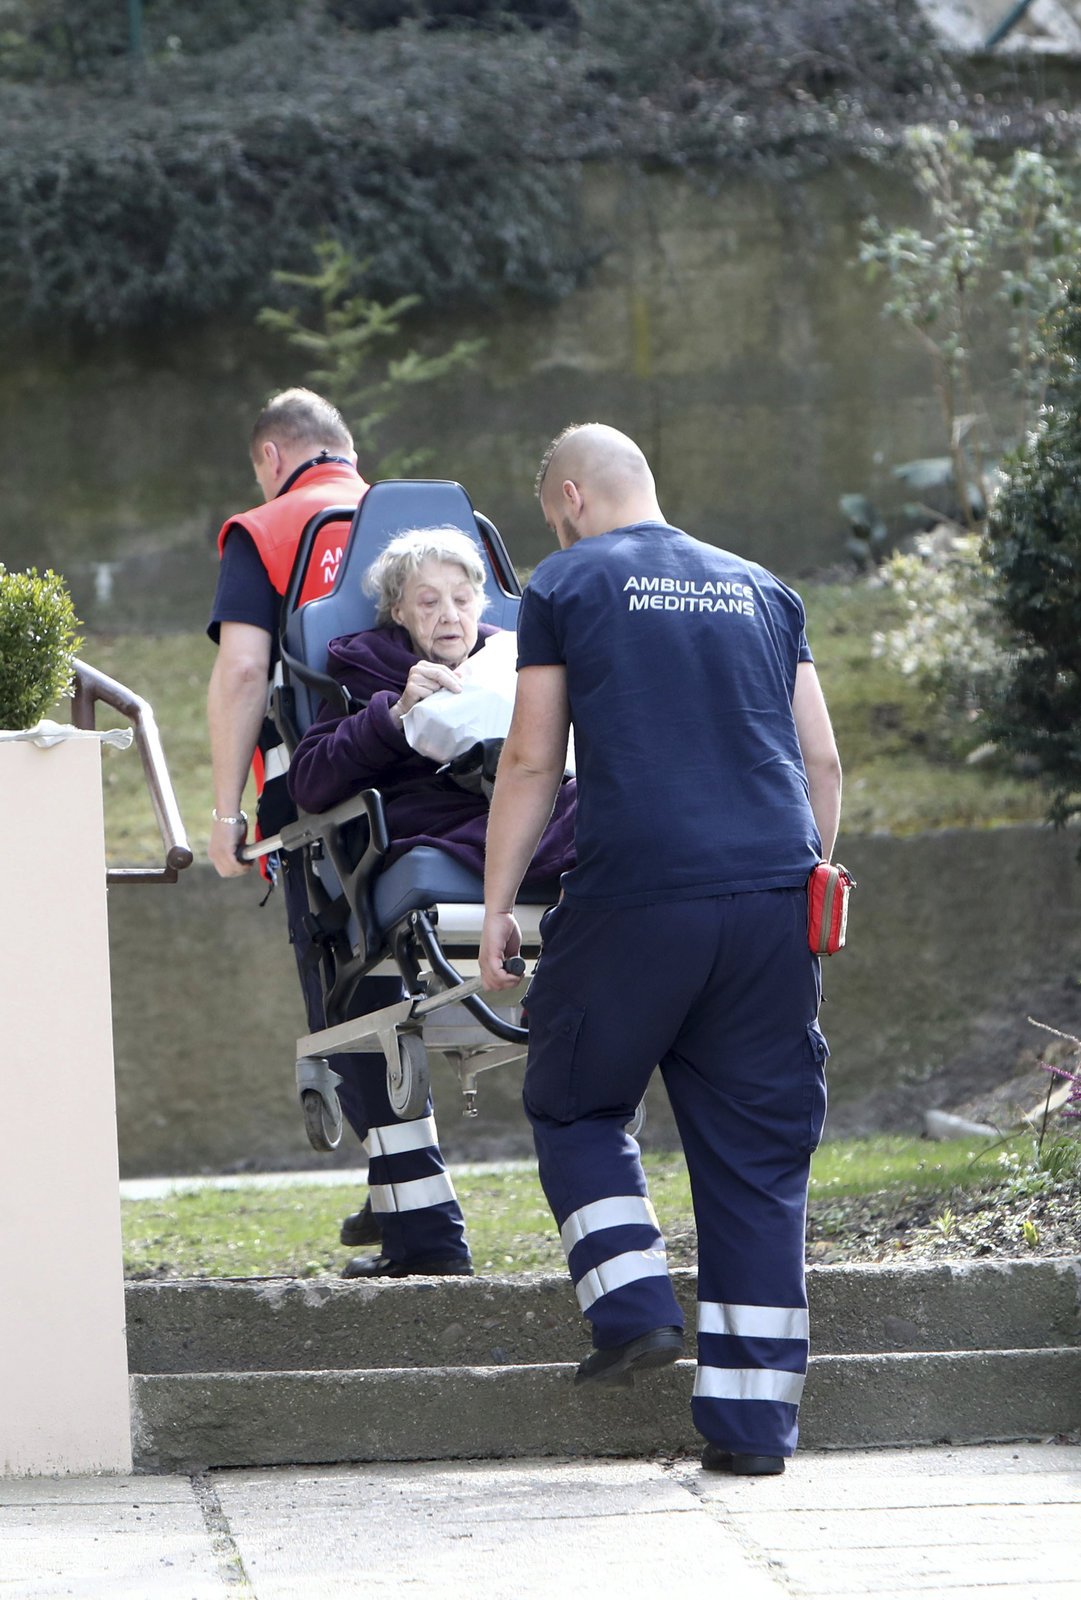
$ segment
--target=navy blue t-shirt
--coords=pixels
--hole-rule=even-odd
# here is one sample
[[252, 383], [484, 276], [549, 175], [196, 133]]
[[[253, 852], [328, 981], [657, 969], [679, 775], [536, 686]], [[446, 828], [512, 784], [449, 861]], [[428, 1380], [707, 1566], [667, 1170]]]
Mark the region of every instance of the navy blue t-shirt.
[[564, 879], [568, 900], [599, 907], [617, 907], [727, 893], [802, 886], [821, 853], [791, 706], [797, 663], [811, 660], [800, 597], [764, 569], [661, 523], [642, 523], [588, 538], [543, 560], [528, 582], [518, 618], [519, 667], [562, 664], [566, 670], [578, 776], [575, 866]]
[[216, 589], [207, 633], [215, 644], [219, 643], [221, 622], [240, 622], [262, 628], [276, 640], [282, 598], [274, 588], [250, 534], [240, 524], [231, 527], [224, 544]]

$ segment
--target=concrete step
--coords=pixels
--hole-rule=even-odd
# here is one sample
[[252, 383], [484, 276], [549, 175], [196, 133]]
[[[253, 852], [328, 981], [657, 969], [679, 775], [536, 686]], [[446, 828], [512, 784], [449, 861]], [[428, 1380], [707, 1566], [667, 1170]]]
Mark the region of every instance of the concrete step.
[[[577, 1362], [589, 1349], [588, 1333], [565, 1275], [532, 1275], [501, 1279], [413, 1279], [365, 1284], [331, 1279], [200, 1280], [129, 1283], [127, 1290], [129, 1369], [137, 1374], [530, 1366]], [[1081, 1260], [1058, 1259], [889, 1267], [812, 1267], [808, 1274], [813, 1352], [820, 1356], [1081, 1346]], [[689, 1329], [695, 1328], [696, 1274], [687, 1270], [672, 1273]]]
[[[136, 1463], [143, 1471], [183, 1471], [215, 1466], [581, 1454], [637, 1455], [696, 1448], [688, 1410], [695, 1364], [686, 1360], [621, 1392], [575, 1389], [572, 1378], [589, 1341], [568, 1280], [560, 1274], [504, 1279], [417, 1279], [375, 1283], [280, 1279], [130, 1283], [127, 1310]], [[801, 1418], [804, 1444], [818, 1448], [1038, 1438], [1081, 1430], [1081, 1261], [1072, 1260], [810, 1269], [812, 1357]], [[695, 1273], [677, 1270], [673, 1277], [691, 1331], [695, 1324]]]
[[[701, 1445], [688, 1415], [695, 1364], [685, 1361], [639, 1379], [632, 1390], [594, 1391], [573, 1387], [574, 1364], [344, 1371], [213, 1373], [137, 1376], [132, 1379], [134, 1456], [139, 1471], [178, 1472], [220, 1466], [262, 1466], [349, 1461], [433, 1460], [558, 1455], [645, 1455], [693, 1451]], [[801, 1416], [803, 1446], [816, 1449], [940, 1443], [974, 1443], [1055, 1436], [1081, 1428], [1081, 1348], [812, 1357]]]

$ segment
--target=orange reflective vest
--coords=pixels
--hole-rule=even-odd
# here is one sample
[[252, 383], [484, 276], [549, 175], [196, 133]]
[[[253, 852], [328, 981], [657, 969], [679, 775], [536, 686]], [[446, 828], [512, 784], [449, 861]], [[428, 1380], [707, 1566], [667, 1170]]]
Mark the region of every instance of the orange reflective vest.
[[[249, 533], [276, 592], [284, 595], [302, 533], [309, 520], [320, 511], [337, 504], [356, 506], [369, 486], [356, 470], [342, 461], [323, 462], [316, 461], [300, 469], [300, 474], [287, 490], [272, 500], [227, 520], [218, 536], [219, 554], [223, 551], [228, 531], [238, 525]], [[333, 522], [322, 531], [313, 548], [300, 598], [302, 604], [333, 587], [347, 525]]]
[[[299, 469], [293, 482], [274, 499], [226, 520], [218, 536], [219, 555], [223, 552], [228, 532], [234, 527], [243, 528], [251, 538], [276, 593], [285, 595], [302, 533], [313, 516], [332, 505], [356, 506], [370, 486], [349, 463], [337, 460], [321, 461], [317, 458]], [[270, 717], [265, 719], [252, 766], [260, 801], [258, 833], [266, 838], [278, 832], [283, 824], [297, 817], [284, 781], [289, 755]], [[321, 531], [314, 544], [299, 597], [300, 605], [332, 589], [349, 525], [334, 521]], [[273, 653], [274, 667], [267, 693], [282, 680], [276, 646]]]

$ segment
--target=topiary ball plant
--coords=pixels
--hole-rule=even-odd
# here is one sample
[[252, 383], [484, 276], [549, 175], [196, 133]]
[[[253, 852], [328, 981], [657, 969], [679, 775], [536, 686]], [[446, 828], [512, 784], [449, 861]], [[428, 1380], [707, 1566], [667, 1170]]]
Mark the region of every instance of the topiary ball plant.
[[74, 655], [82, 641], [76, 631], [79, 625], [65, 581], [50, 569], [40, 576], [35, 567], [23, 572], [9, 572], [0, 562], [0, 728], [19, 731], [35, 725], [59, 698], [72, 693]]

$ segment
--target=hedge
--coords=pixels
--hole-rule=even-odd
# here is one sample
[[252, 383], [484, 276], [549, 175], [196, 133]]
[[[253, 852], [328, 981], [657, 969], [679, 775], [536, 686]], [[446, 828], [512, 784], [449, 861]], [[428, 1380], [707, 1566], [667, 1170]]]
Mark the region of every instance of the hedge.
[[[133, 74], [130, 63], [113, 60], [75, 85], [9, 84], [0, 108], [0, 316], [9, 331], [46, 327], [96, 333], [250, 311], [266, 300], [272, 268], [308, 269], [313, 238], [329, 233], [371, 261], [371, 293], [418, 293], [432, 305], [518, 293], [563, 295], [614, 241], [583, 238], [578, 209], [579, 164], [586, 158], [675, 165], [708, 173], [753, 162], [790, 176], [846, 150], [874, 147], [882, 125], [956, 111], [948, 76], [910, 0], [776, 0], [769, 8], [744, 0], [508, 0], [487, 7], [474, 0], [472, 24], [430, 29], [435, 11], [372, 31], [370, 0], [145, 0], [148, 23], [162, 29], [173, 14], [190, 18], [179, 48]], [[203, 16], [224, 43], [199, 55], [187, 49], [191, 16]], [[241, 12], [249, 36], [229, 43]], [[86, 0], [88, 14], [104, 15], [105, 0]]]

